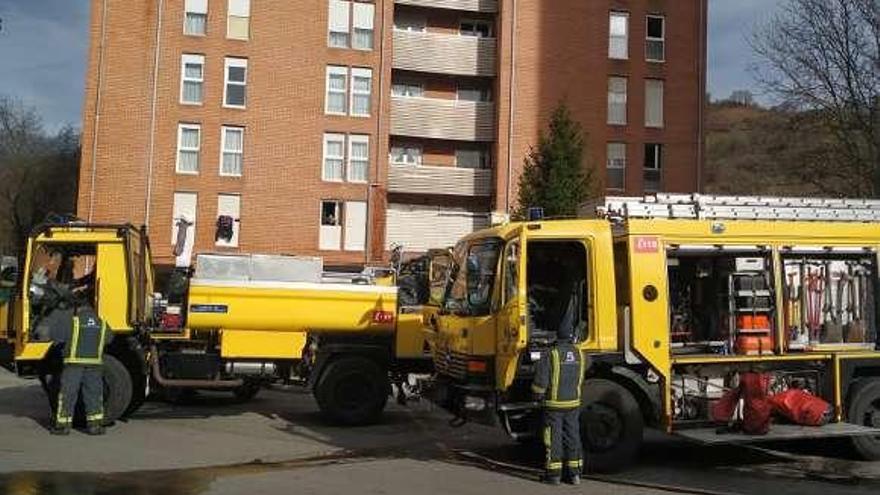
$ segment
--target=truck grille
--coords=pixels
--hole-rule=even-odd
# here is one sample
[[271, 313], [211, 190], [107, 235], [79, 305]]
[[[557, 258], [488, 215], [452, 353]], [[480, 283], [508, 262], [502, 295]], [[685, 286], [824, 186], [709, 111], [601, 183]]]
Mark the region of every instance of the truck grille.
[[446, 350], [438, 350], [435, 361], [435, 368], [438, 373], [457, 379], [465, 379], [467, 375], [467, 355]]

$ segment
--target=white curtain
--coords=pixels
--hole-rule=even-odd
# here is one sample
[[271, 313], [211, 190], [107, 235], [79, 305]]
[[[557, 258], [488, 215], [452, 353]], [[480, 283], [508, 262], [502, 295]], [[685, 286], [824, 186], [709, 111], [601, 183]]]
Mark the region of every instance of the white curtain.
[[349, 180], [354, 181], [366, 182], [367, 178], [369, 162], [369, 144], [364, 141], [351, 141]]
[[224, 129], [225, 135], [223, 159], [222, 169], [224, 174], [233, 175], [241, 175], [243, 166], [243, 131], [240, 129]]
[[199, 168], [199, 139], [200, 131], [196, 129], [189, 129], [185, 128], [181, 129], [180, 144], [179, 169], [183, 172], [197, 172]]

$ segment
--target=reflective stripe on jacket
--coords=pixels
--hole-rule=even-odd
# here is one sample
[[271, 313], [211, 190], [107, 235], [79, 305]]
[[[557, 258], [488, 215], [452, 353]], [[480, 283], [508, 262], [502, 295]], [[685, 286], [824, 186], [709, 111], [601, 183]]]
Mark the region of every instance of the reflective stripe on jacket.
[[98, 318], [94, 311], [90, 309], [80, 309], [78, 316], [73, 317], [71, 337], [65, 342], [64, 351], [64, 364], [101, 365], [102, 361], [104, 348], [112, 339], [112, 335], [106, 324]]
[[586, 369], [586, 359], [577, 347], [569, 343], [562, 343], [554, 346], [549, 351], [544, 353], [538, 363], [532, 387], [532, 391], [539, 394], [544, 394], [544, 406], [553, 409], [567, 409], [579, 407], [581, 402], [581, 391], [583, 379]]

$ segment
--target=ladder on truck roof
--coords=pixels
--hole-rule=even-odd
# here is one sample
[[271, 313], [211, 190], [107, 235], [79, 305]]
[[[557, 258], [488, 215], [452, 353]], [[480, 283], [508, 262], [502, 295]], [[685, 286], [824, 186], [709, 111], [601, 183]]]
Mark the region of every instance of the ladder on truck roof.
[[607, 197], [581, 205], [581, 212], [584, 216], [621, 220], [633, 218], [652, 219], [694, 219], [717, 220], [726, 219], [848, 222], [880, 222], [880, 200], [785, 197], [765, 196], [735, 196], [660, 193], [641, 197]]

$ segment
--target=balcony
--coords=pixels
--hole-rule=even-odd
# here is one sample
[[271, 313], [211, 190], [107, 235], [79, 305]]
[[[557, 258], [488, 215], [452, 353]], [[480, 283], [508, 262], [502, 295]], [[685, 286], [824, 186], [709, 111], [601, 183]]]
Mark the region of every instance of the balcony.
[[494, 76], [496, 72], [496, 39], [427, 32], [393, 31], [393, 68], [412, 71], [469, 76]]
[[454, 10], [478, 12], [493, 13], [498, 12], [498, 0], [395, 0], [395, 4], [409, 5], [421, 7], [450, 9]]
[[394, 135], [446, 140], [491, 142], [495, 140], [495, 103], [485, 102], [474, 102], [428, 98], [408, 97], [391, 97], [391, 134]]
[[491, 196], [492, 191], [492, 171], [487, 169], [470, 169], [445, 166], [409, 165], [391, 164], [389, 168], [388, 188], [389, 192], [458, 196], [479, 197]]

